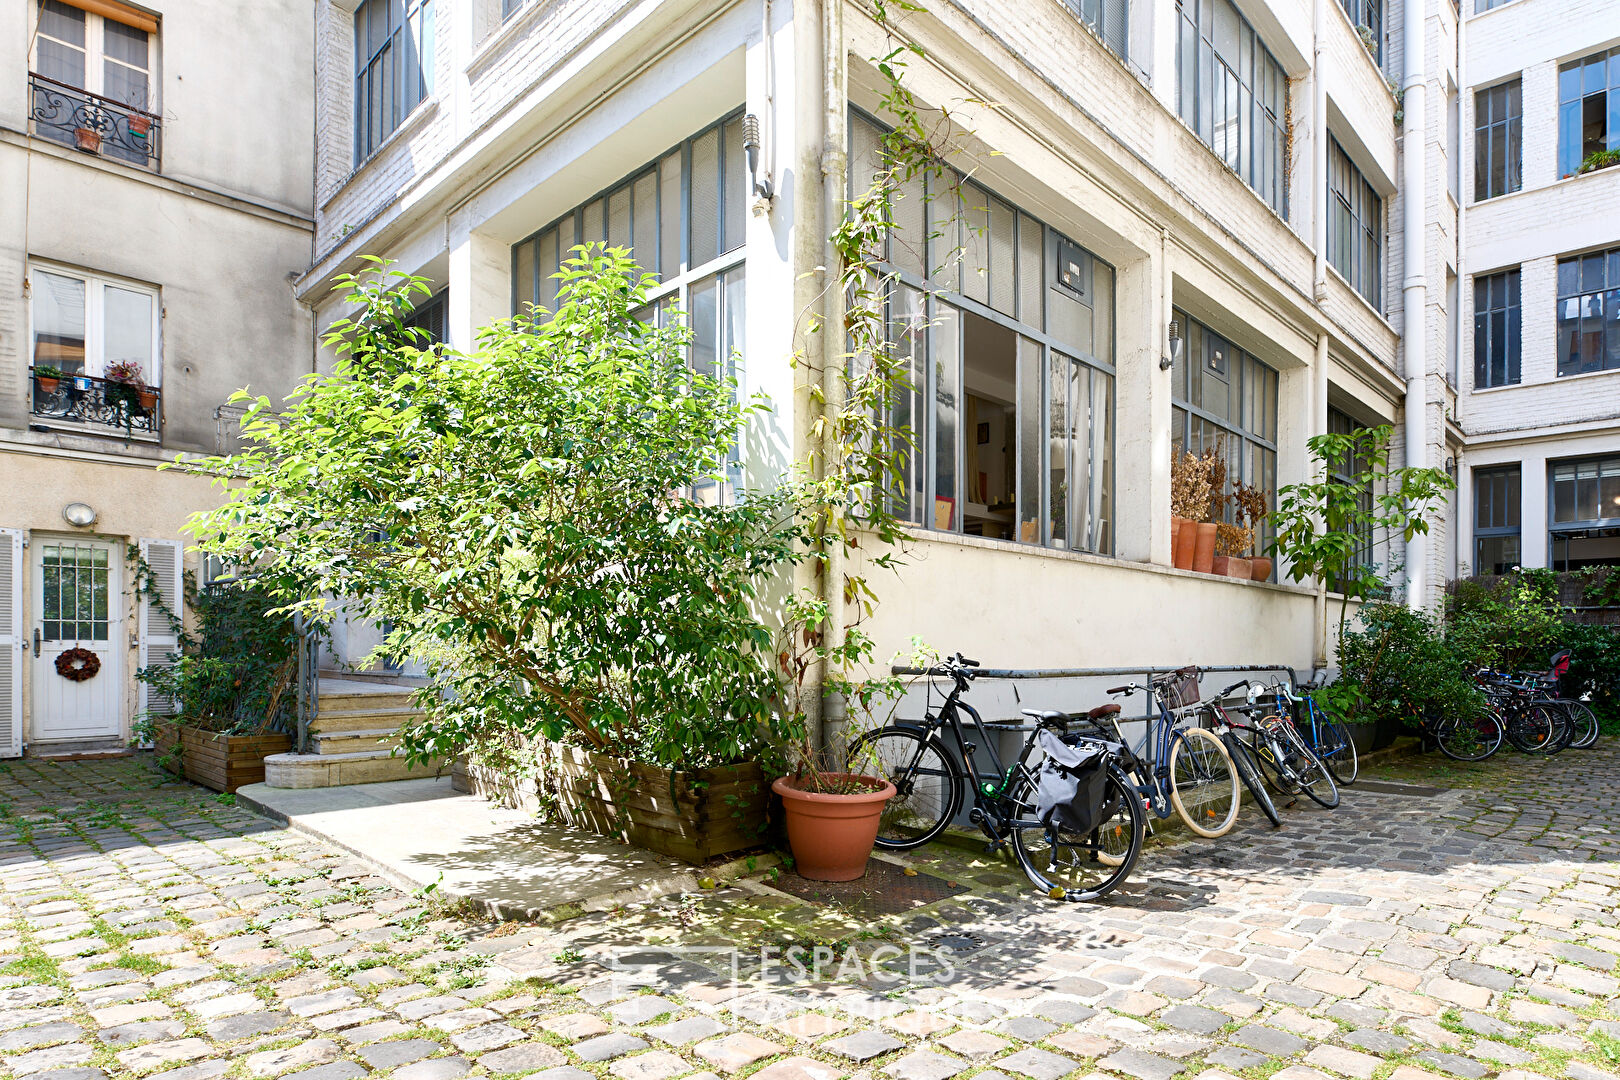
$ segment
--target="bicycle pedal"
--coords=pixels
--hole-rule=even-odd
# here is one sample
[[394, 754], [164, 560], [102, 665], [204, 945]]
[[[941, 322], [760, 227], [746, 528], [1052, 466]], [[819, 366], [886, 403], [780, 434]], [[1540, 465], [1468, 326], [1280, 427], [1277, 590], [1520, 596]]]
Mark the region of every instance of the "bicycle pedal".
[[983, 850], [984, 854], [995, 854], [1000, 852], [1005, 849], [1006, 845], [1005, 841], [989, 841], [985, 843]]

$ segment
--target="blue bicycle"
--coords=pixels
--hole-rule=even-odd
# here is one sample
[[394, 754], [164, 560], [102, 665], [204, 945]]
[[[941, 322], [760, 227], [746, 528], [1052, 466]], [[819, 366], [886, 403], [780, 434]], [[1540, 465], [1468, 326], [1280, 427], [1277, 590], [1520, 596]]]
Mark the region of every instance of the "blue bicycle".
[[1309, 682], [1298, 687], [1297, 692], [1291, 691], [1286, 681], [1280, 680], [1270, 688], [1277, 696], [1280, 711], [1285, 706], [1301, 739], [1321, 760], [1338, 784], [1349, 785], [1354, 783], [1359, 771], [1358, 755], [1354, 740], [1345, 725], [1326, 716], [1314, 699], [1314, 692], [1325, 684], [1326, 671], [1318, 671]]

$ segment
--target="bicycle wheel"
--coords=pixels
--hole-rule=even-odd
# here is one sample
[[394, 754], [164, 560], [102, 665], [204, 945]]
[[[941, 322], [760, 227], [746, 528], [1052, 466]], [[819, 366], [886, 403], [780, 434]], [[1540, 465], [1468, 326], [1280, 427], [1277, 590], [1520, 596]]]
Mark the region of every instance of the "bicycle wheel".
[[872, 770], [895, 785], [896, 793], [884, 807], [875, 846], [893, 850], [908, 850], [922, 845], [940, 836], [960, 807], [965, 783], [959, 770], [933, 740], [925, 739], [919, 731], [907, 728], [887, 727], [864, 734], [850, 744], [848, 757], [861, 771]]
[[1277, 810], [1266, 788], [1265, 780], [1260, 774], [1251, 750], [1235, 732], [1229, 729], [1222, 734], [1222, 739], [1236, 772], [1252, 796], [1254, 801], [1271, 821], [1274, 827], [1281, 827], [1281, 822]]
[[1455, 760], [1471, 762], [1485, 760], [1497, 752], [1503, 740], [1503, 726], [1491, 709], [1485, 709], [1474, 720], [1443, 720], [1424, 725], [1425, 729], [1434, 739], [1443, 754]]
[[1543, 756], [1552, 756], [1564, 749], [1572, 733], [1570, 725], [1565, 722], [1565, 717], [1562, 711], [1541, 703], [1529, 705], [1526, 711], [1530, 714], [1537, 730], [1541, 730], [1544, 725], [1548, 733], [1545, 739], [1533, 748], [1530, 752]]
[[1335, 809], [1340, 803], [1340, 794], [1334, 776], [1318, 756], [1296, 736], [1293, 755], [1289, 760], [1289, 764], [1296, 772], [1301, 790], [1311, 799], [1327, 809]]
[[1217, 737], [1205, 728], [1189, 727], [1180, 730], [1172, 745], [1169, 762], [1170, 798], [1173, 807], [1186, 825], [1201, 837], [1213, 838], [1225, 835], [1235, 823], [1239, 807], [1239, 782], [1229, 756]]
[[1543, 715], [1534, 717], [1529, 709], [1510, 709], [1504, 714], [1498, 713], [1506, 740], [1516, 749], [1525, 753], [1542, 753], [1551, 740], [1553, 733], [1549, 719]]
[[1359, 762], [1355, 743], [1348, 729], [1338, 722], [1324, 719], [1319, 717], [1317, 723], [1317, 745], [1311, 748], [1332, 773], [1339, 785], [1352, 785], [1359, 774]]
[[1286, 756], [1286, 751], [1277, 738], [1268, 728], [1251, 729], [1251, 751], [1266, 781], [1277, 794], [1296, 797], [1300, 791], [1297, 779], [1284, 763]]
[[1577, 733], [1574, 714], [1567, 709], [1564, 702], [1557, 700], [1549, 700], [1539, 703], [1539, 707], [1545, 709], [1551, 716], [1555, 728], [1554, 747], [1553, 753], [1561, 752], [1571, 746]]
[[1599, 723], [1595, 715], [1585, 703], [1577, 700], [1565, 700], [1563, 704], [1566, 712], [1570, 715], [1574, 732], [1574, 738], [1570, 744], [1572, 748], [1581, 749], [1590, 748], [1595, 744], [1600, 732]]
[[1051, 898], [1072, 902], [1092, 900], [1106, 895], [1127, 879], [1143, 847], [1146, 823], [1140, 799], [1118, 768], [1109, 767], [1099, 825], [1084, 835], [1057, 828], [1048, 828], [1035, 823], [1034, 782], [1026, 776], [1015, 788], [1011, 799], [1019, 821], [1028, 824], [1010, 830], [1015, 854], [1029, 881]]

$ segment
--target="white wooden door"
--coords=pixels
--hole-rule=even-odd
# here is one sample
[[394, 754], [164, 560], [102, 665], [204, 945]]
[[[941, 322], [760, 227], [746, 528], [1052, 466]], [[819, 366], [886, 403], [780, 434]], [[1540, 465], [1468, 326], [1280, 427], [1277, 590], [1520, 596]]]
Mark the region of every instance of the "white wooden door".
[[[34, 582], [34, 654], [32, 673], [32, 739], [36, 741], [113, 737], [121, 734], [124, 704], [122, 593], [116, 546], [109, 542], [75, 538], [35, 538], [32, 563]], [[95, 655], [100, 665], [95, 676], [77, 681], [58, 673], [57, 662], [62, 653], [80, 647]]]
[[22, 672], [26, 663], [28, 644], [23, 624], [23, 606], [24, 584], [27, 579], [22, 532], [14, 529], [0, 529], [0, 758], [19, 758], [22, 753], [23, 715], [22, 710]]

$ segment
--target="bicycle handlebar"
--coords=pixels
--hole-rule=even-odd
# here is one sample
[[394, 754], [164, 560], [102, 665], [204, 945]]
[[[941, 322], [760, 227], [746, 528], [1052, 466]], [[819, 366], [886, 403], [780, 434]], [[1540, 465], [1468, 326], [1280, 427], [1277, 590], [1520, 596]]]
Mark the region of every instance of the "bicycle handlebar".
[[1251, 681], [1246, 679], [1235, 683], [1219, 692], [1216, 699], [1222, 699], [1230, 695], [1232, 692], [1241, 687], [1247, 687], [1251, 685]]
[[1104, 692], [1110, 695], [1125, 694], [1133, 693], [1139, 688], [1134, 684], [1128, 684], [1120, 687], [1110, 688]]

